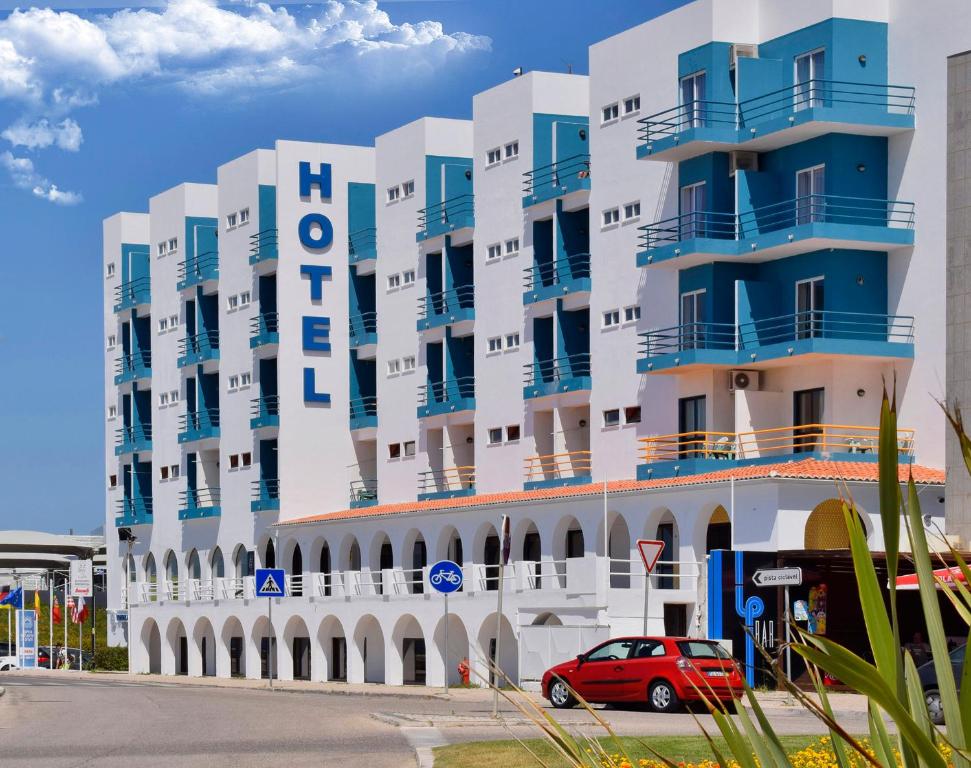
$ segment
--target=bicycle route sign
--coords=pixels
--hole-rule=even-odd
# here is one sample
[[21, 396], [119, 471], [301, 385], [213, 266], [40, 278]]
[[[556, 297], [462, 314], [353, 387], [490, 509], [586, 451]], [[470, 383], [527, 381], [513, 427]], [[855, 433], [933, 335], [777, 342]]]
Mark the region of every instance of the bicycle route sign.
[[461, 588], [463, 581], [463, 575], [461, 567], [455, 562], [448, 560], [441, 560], [432, 565], [429, 570], [429, 582], [433, 589], [441, 593], [446, 594], [454, 592]]

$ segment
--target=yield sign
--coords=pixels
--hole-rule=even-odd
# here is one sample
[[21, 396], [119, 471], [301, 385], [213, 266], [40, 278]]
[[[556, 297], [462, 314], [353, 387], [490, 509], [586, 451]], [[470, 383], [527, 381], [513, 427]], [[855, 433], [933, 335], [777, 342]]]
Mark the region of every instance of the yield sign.
[[638, 539], [637, 544], [638, 548], [648, 574], [652, 572], [665, 546], [663, 541]]

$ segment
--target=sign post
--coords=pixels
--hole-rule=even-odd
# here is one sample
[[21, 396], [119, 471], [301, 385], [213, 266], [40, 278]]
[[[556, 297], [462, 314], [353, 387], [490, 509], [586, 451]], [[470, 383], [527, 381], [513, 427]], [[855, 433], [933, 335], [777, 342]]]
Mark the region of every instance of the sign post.
[[81, 597], [89, 598], [93, 596], [93, 564], [91, 560], [75, 560], [70, 562], [70, 568], [71, 596], [76, 598]]
[[650, 576], [665, 546], [664, 542], [659, 540], [650, 540], [640, 539], [636, 542], [645, 568], [644, 606], [643, 613], [643, 634], [648, 635], [648, 620], [649, 598]]
[[790, 613], [791, 609], [789, 587], [802, 585], [802, 567], [783, 567], [771, 569], [759, 569], [753, 575], [753, 583], [760, 587], [783, 587], [785, 608], [784, 614], [786, 649], [786, 677], [791, 681], [791, 639]]
[[432, 565], [429, 571], [429, 582], [433, 589], [444, 595], [444, 629], [443, 646], [444, 686], [445, 693], [448, 694], [448, 621], [449, 617], [448, 608], [448, 595], [461, 588], [463, 581], [463, 575], [461, 566], [451, 560], [441, 560]]
[[270, 636], [268, 640], [268, 668], [269, 688], [273, 688], [273, 661], [275, 649], [275, 633], [272, 620], [272, 598], [286, 596], [286, 585], [284, 569], [270, 568], [260, 568], [255, 570], [256, 597], [268, 597], [268, 620], [270, 628]]
[[21, 669], [32, 669], [37, 667], [37, 618], [36, 611], [32, 609], [17, 609], [16, 614], [17, 633], [16, 631], [18, 664]]

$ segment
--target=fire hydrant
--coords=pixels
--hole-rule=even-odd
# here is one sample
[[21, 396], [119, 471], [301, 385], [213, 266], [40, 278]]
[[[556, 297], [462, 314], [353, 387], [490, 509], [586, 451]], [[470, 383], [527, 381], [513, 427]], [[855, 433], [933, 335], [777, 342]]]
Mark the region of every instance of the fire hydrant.
[[470, 666], [467, 658], [463, 658], [457, 666], [457, 670], [460, 676], [462, 686], [469, 686], [470, 682]]

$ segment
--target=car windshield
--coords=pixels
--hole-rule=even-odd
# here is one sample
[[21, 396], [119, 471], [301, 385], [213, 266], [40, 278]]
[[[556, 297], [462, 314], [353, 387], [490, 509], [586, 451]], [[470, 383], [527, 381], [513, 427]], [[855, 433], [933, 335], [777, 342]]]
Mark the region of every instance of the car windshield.
[[716, 643], [700, 641], [682, 641], [677, 644], [680, 651], [683, 656], [694, 659], [724, 659], [729, 660], [732, 658], [723, 647]]

